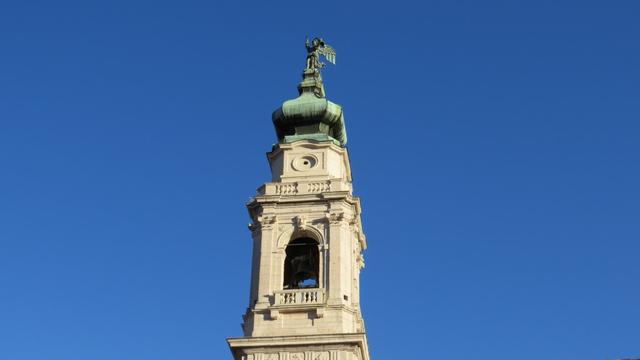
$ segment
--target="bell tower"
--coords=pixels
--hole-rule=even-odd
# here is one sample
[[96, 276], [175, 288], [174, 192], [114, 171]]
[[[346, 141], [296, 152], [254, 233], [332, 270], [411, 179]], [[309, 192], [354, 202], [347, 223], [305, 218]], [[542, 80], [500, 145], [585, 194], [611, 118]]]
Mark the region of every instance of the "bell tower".
[[341, 106], [326, 99], [320, 71], [324, 65], [320, 61], [320, 54], [333, 64], [336, 52], [317, 37], [310, 44], [307, 40], [307, 65], [298, 88], [300, 97], [287, 101], [271, 115], [279, 142], [267, 155], [273, 179], [258, 188], [257, 194], [247, 205], [252, 222], [249, 227], [253, 240], [252, 270], [249, 304], [242, 323], [244, 337], [227, 339], [235, 360], [370, 360], [364, 324], [360, 308], [359, 272], [364, 266], [362, 253], [368, 244], [362, 230], [360, 200], [353, 195], [344, 116]]

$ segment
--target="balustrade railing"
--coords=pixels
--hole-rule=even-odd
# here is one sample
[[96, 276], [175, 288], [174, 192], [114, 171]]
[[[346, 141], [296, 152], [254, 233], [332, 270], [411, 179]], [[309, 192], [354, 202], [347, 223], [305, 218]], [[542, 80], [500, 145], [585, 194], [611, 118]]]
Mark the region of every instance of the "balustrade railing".
[[309, 288], [305, 289], [293, 289], [277, 291], [275, 293], [275, 305], [297, 305], [320, 304], [324, 302], [324, 290], [317, 288]]
[[279, 195], [290, 195], [297, 194], [298, 192], [298, 187], [297, 183], [279, 183], [275, 185], [275, 193]]

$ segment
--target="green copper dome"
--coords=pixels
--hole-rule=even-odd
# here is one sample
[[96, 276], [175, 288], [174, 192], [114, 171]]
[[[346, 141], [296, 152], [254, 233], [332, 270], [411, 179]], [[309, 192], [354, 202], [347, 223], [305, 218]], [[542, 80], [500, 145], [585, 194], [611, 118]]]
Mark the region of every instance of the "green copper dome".
[[279, 143], [289, 143], [300, 140], [332, 141], [341, 146], [346, 146], [347, 138], [342, 107], [326, 99], [319, 69], [306, 69], [303, 74], [303, 81], [298, 85], [299, 97], [284, 102], [282, 106], [273, 112], [272, 117]]

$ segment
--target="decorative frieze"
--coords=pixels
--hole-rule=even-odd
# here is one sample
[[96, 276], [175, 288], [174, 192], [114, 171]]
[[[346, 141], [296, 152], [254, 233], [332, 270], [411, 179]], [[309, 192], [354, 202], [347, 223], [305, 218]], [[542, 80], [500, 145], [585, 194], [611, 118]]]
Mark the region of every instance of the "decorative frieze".
[[276, 338], [270, 337], [229, 339], [235, 360], [362, 360], [369, 360], [366, 338], [362, 332], [350, 334], [336, 334], [296, 335], [290, 338]]
[[242, 356], [241, 360], [338, 360], [338, 351], [333, 350], [331, 351], [317, 351], [295, 352], [262, 353], [250, 354]]
[[306, 360], [305, 357], [305, 353], [301, 352], [297, 352], [295, 353], [291, 353], [289, 357], [289, 360]]

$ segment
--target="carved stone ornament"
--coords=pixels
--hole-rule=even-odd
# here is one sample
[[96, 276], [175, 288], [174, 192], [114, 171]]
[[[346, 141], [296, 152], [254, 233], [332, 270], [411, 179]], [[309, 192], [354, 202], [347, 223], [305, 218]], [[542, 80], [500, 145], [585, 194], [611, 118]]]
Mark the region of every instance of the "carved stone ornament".
[[337, 224], [341, 223], [345, 220], [345, 216], [344, 212], [340, 211], [331, 211], [327, 216], [328, 219], [331, 224]]
[[312, 360], [329, 360], [329, 353], [327, 352], [314, 352], [312, 355]]
[[303, 215], [300, 215], [293, 218], [293, 223], [296, 229], [299, 230], [304, 230], [306, 229], [308, 225], [308, 221], [307, 217]]
[[263, 228], [267, 229], [271, 228], [273, 224], [275, 224], [277, 220], [275, 215], [261, 215], [263, 216], [258, 216], [254, 221], [253, 223], [248, 224], [248, 228], [253, 232], [261, 228]]
[[291, 353], [289, 359], [292, 360], [305, 360], [305, 357], [303, 352], [297, 352], [295, 353]]
[[276, 216], [274, 215], [263, 215], [259, 217], [258, 218], [258, 222], [264, 227], [271, 225], [275, 223], [276, 223]]
[[356, 263], [359, 269], [360, 270], [364, 268], [365, 267], [365, 263], [364, 258], [362, 254], [358, 254], [357, 256]]

